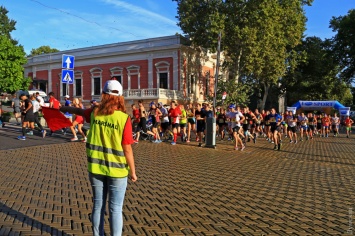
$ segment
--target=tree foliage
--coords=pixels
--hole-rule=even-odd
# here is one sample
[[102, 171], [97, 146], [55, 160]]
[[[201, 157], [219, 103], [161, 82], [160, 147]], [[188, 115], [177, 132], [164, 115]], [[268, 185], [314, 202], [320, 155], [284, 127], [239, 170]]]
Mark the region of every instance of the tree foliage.
[[21, 46], [14, 45], [8, 37], [2, 35], [0, 38], [0, 91], [5, 91], [13, 93], [14, 92], [21, 89], [28, 89], [30, 84], [31, 80], [27, 78], [24, 78], [23, 71], [23, 66], [26, 62], [25, 53]]
[[251, 77], [261, 86], [264, 93], [263, 100], [264, 105], [271, 85], [277, 83], [279, 79], [286, 73], [287, 68], [294, 67], [297, 61], [297, 55], [293, 50], [301, 41], [305, 26], [306, 19], [303, 8], [304, 4], [311, 4], [313, 0], [247, 0], [175, 0], [178, 4], [178, 14], [177, 18], [182, 31], [190, 36], [193, 43], [209, 49], [215, 52], [217, 44], [218, 32], [222, 32], [222, 49], [226, 56], [226, 60], [225, 65], [228, 66], [234, 77], [234, 80], [239, 81], [242, 76]]
[[17, 42], [17, 41], [12, 39], [11, 35], [10, 33], [14, 30], [15, 30], [16, 21], [13, 20], [8, 18], [7, 13], [8, 15], [8, 11], [4, 6], [0, 6], [0, 35], [5, 36], [11, 40], [16, 46]]
[[10, 20], [7, 16], [8, 11], [2, 6], [0, 8], [0, 91], [14, 92], [21, 89], [26, 89], [29, 87], [31, 80], [25, 77], [24, 79], [23, 66], [27, 61], [25, 55], [24, 49], [21, 45], [17, 45], [17, 41], [12, 39], [10, 34], [15, 28], [16, 21]]
[[350, 88], [348, 84], [341, 80], [338, 76], [341, 70], [336, 60], [333, 55], [333, 51], [330, 40], [323, 40], [317, 37], [309, 37], [304, 39], [301, 45], [297, 47], [298, 54], [305, 54], [305, 59], [296, 67], [294, 71], [290, 71], [282, 80], [282, 86], [284, 90], [286, 90], [288, 104], [289, 106], [300, 100], [337, 100], [342, 103], [348, 105], [352, 104], [352, 97]]
[[49, 47], [51, 46], [43, 45], [45, 46], [41, 46], [35, 49], [32, 49], [29, 56], [33, 56], [38, 55], [50, 53], [59, 52], [59, 50], [54, 48]]
[[341, 67], [341, 77], [344, 81], [348, 82], [352, 82], [355, 77], [355, 9], [351, 9], [347, 15], [338, 17], [333, 17], [330, 22], [330, 26], [336, 34], [333, 39], [334, 47], [334, 52]]

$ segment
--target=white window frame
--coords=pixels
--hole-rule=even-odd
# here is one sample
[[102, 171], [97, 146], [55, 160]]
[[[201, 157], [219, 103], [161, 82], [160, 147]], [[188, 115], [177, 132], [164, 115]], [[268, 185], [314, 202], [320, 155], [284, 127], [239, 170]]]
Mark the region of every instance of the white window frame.
[[101, 94], [97, 94], [95, 95], [94, 92], [94, 78], [100, 78], [100, 91], [102, 91], [102, 72], [103, 70], [101, 68], [97, 67], [90, 69], [91, 77], [91, 96], [99, 96]]
[[134, 75], [138, 75], [138, 89], [142, 89], [140, 87], [140, 66], [134, 65], [132, 65], [126, 68], [127, 69], [128, 81], [128, 89], [131, 89], [131, 76]]
[[170, 73], [169, 67], [170, 69], [170, 63], [166, 61], [161, 61], [155, 64], [157, 76], [157, 80], [156, 82], [157, 88], [160, 88], [160, 73], [167, 73], [167, 88], [169, 91], [170, 87]]
[[119, 67], [114, 67], [110, 69], [111, 74], [111, 78], [112, 77], [120, 76], [121, 78], [121, 82], [122, 88], [124, 83], [123, 76], [123, 69], [125, 68]]

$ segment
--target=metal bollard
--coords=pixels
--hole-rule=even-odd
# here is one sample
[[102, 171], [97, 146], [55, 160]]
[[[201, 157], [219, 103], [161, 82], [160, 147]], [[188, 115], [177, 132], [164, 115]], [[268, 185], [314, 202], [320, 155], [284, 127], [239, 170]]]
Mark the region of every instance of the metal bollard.
[[213, 117], [206, 119], [206, 130], [205, 143], [205, 147], [214, 148], [216, 148], [216, 119]]

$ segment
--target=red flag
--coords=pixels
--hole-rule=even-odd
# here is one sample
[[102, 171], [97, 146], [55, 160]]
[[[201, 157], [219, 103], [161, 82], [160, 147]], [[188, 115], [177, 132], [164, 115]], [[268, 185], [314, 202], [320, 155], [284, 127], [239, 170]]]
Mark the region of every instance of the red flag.
[[46, 107], [42, 107], [42, 111], [44, 119], [46, 120], [47, 124], [51, 131], [55, 131], [63, 128], [72, 126], [72, 124], [69, 120], [69, 119], [64, 116], [58, 109]]

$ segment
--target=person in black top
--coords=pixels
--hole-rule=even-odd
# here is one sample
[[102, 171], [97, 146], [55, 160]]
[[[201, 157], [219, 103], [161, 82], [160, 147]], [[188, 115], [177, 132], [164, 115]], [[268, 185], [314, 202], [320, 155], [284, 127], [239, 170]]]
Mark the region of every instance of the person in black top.
[[225, 110], [226, 109], [222, 108], [221, 107], [220, 112], [217, 117], [217, 123], [219, 127], [218, 131], [221, 136], [221, 140], [223, 140], [225, 135], [224, 130], [226, 126], [226, 115]]
[[202, 140], [205, 129], [205, 117], [206, 117], [205, 113], [202, 109], [202, 108], [201, 104], [197, 104], [197, 109], [195, 111], [195, 115], [197, 122], [197, 134], [198, 136], [196, 141], [199, 141], [199, 145], [201, 148], [202, 144]]
[[24, 94], [21, 94], [20, 96], [20, 100], [22, 100], [24, 104], [24, 106], [22, 112], [23, 119], [22, 122], [22, 136], [18, 136], [18, 139], [21, 140], [26, 140], [26, 128], [29, 127], [32, 131], [34, 128], [34, 116], [32, 103], [30, 99]]
[[243, 129], [245, 137], [245, 139], [246, 137], [249, 143], [250, 139], [251, 138], [252, 138], [255, 144], [256, 141], [254, 137], [249, 131], [251, 128], [251, 124], [252, 126], [255, 115], [250, 112], [249, 111], [248, 107], [246, 107], [243, 109], [243, 113], [242, 113], [245, 118], [244, 122], [243, 123]]

